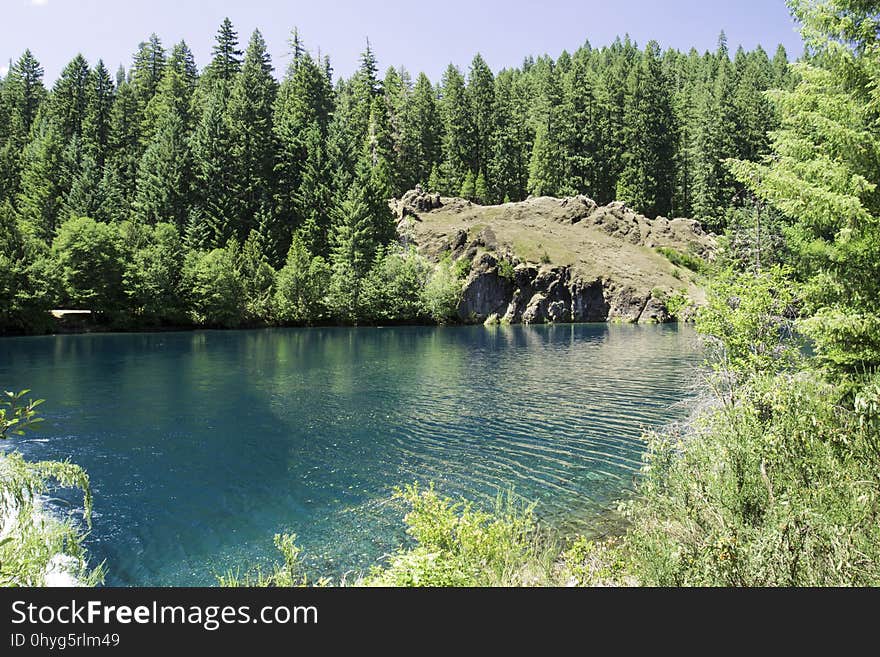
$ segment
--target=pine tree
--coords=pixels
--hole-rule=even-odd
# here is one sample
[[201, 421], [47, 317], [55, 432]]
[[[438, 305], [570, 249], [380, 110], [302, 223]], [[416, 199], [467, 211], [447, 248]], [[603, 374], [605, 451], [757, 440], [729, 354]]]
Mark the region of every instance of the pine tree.
[[377, 97], [373, 99], [367, 136], [367, 147], [372, 176], [374, 190], [382, 199], [387, 199], [395, 194], [394, 147], [387, 105], [383, 98]]
[[593, 77], [589, 68], [588, 51], [580, 50], [575, 55], [563, 79], [563, 107], [561, 115], [564, 147], [566, 155], [564, 189], [569, 193], [583, 193], [593, 196], [596, 185], [596, 152], [598, 148], [598, 116]]
[[734, 137], [737, 123], [736, 112], [732, 99], [734, 89], [732, 69], [722, 32], [718, 50], [710, 62], [717, 68], [714, 80], [710, 79], [701, 91], [698, 103], [699, 124], [694, 140], [693, 212], [695, 217], [714, 230], [722, 228], [726, 209], [733, 202], [735, 193], [734, 182], [723, 161], [735, 154]]
[[56, 124], [47, 117], [48, 112], [41, 112], [41, 116], [37, 117], [32, 133], [32, 139], [24, 151], [22, 158], [23, 163], [20, 190], [16, 203], [20, 217], [32, 233], [49, 242], [54, 236], [57, 228], [66, 190], [62, 188], [65, 151], [66, 147], [64, 137]]
[[527, 134], [528, 128], [526, 122], [518, 116], [518, 100], [514, 87], [515, 83], [513, 71], [503, 71], [496, 79], [495, 104], [493, 118], [495, 128], [489, 178], [492, 182], [491, 190], [492, 200], [500, 201], [506, 198], [520, 200], [525, 196], [528, 179], [528, 152], [531, 147]]
[[439, 171], [438, 165], [434, 164], [431, 169], [427, 184], [427, 190], [431, 192], [438, 193], [443, 185]]
[[235, 213], [238, 207], [234, 194], [237, 167], [230, 157], [233, 139], [227, 116], [227, 95], [221, 84], [208, 97], [204, 110], [191, 140], [195, 201], [187, 227], [188, 242], [192, 244], [194, 239], [202, 240], [201, 247], [220, 248], [235, 234], [238, 218]]
[[[160, 40], [156, 34], [151, 34], [149, 40], [141, 43], [135, 55], [131, 73], [131, 80], [140, 110], [144, 112], [150, 101], [156, 93], [163, 77], [166, 64], [166, 54]], [[146, 132], [143, 136], [146, 144], [153, 135]]]
[[383, 85], [392, 155], [391, 167], [392, 177], [391, 196], [399, 197], [407, 190], [413, 188], [418, 181], [417, 139], [412, 129], [412, 119], [410, 115], [412, 104], [412, 81], [408, 71], [402, 67], [398, 70], [390, 66], [383, 81]]
[[489, 204], [488, 187], [484, 173], [480, 171], [474, 184], [474, 200], [480, 204]]
[[115, 89], [109, 72], [100, 59], [91, 74], [82, 129], [83, 151], [94, 159], [96, 165], [99, 170], [103, 168], [110, 138], [112, 110], [115, 96]]
[[287, 251], [292, 232], [296, 226], [304, 221], [306, 214], [296, 208], [294, 198], [303, 183], [304, 168], [309, 166], [307, 160], [314, 157], [321, 161], [320, 170], [325, 178], [320, 181], [320, 185], [329, 187], [331, 183], [326, 161], [328, 152], [322, 143], [320, 154], [312, 153], [310, 144], [314, 144], [313, 132], [317, 131], [319, 143], [326, 139], [333, 108], [333, 90], [324, 71], [306, 50], [295, 29], [290, 44], [294, 55], [277, 95], [274, 110], [273, 123], [274, 139], [277, 150], [275, 170], [276, 207], [278, 211], [278, 219], [275, 234], [279, 256], [283, 258]]
[[63, 140], [67, 142], [74, 138], [82, 138], [83, 121], [86, 115], [86, 109], [90, 95], [92, 78], [88, 64], [82, 55], [77, 55], [63, 70], [51, 93], [49, 105], [49, 117], [55, 124]]
[[202, 80], [209, 89], [214, 85], [219, 83], [231, 88], [233, 82], [241, 68], [243, 52], [239, 48], [238, 35], [228, 17], [225, 18], [218, 31], [212, 51], [212, 62], [205, 68]]
[[369, 271], [377, 246], [373, 238], [372, 223], [369, 205], [364, 199], [364, 190], [358, 180], [351, 188], [347, 197], [336, 212], [333, 235], [333, 247], [331, 255], [332, 273], [330, 293], [333, 307], [338, 317], [344, 321], [355, 322], [362, 316], [361, 295], [364, 280]]
[[429, 79], [423, 72], [418, 77], [412, 93], [409, 97], [405, 115], [406, 121], [403, 130], [405, 135], [404, 140], [412, 150], [411, 176], [410, 180], [412, 185], [419, 183], [423, 185], [428, 184], [433, 171], [440, 162], [441, 152], [441, 129], [436, 100], [436, 93]]
[[443, 76], [440, 106], [440, 112], [444, 128], [443, 137], [443, 158], [442, 173], [444, 186], [440, 191], [446, 193], [455, 193], [459, 191], [466, 175], [471, 169], [475, 148], [473, 118], [469, 105], [464, 78], [458, 68], [450, 64]]
[[182, 231], [185, 227], [191, 203], [191, 185], [192, 167], [186, 126], [180, 114], [172, 111], [160, 120], [157, 132], [141, 160], [137, 182], [137, 191], [133, 206], [134, 214], [138, 221], [151, 225], [163, 222], [173, 223]]
[[622, 170], [625, 121], [626, 89], [630, 71], [639, 53], [628, 37], [625, 41], [616, 40], [614, 44], [603, 53], [601, 69], [597, 86], [598, 133], [597, 168], [594, 196], [597, 203], [608, 203], [616, 198], [617, 181]]
[[494, 123], [495, 89], [493, 73], [479, 53], [473, 59], [469, 73], [467, 86], [468, 104], [472, 114], [474, 134], [473, 140], [475, 148], [471, 162], [473, 170], [483, 172], [487, 170], [492, 156], [495, 128]]
[[10, 70], [4, 79], [0, 96], [3, 123], [0, 132], [0, 204], [6, 201], [13, 202], [19, 190], [21, 169], [21, 155], [27, 143], [34, 122], [47, 94], [42, 82], [43, 70], [29, 49], [20, 58], [10, 66]]
[[118, 86], [110, 117], [110, 125], [105, 167], [101, 185], [103, 197], [108, 206], [105, 212], [111, 220], [121, 221], [129, 218], [130, 206], [135, 195], [136, 183], [142, 150], [141, 127], [143, 120], [143, 113], [140, 109], [134, 86], [123, 79], [122, 83]]
[[462, 183], [459, 193], [459, 197], [469, 200], [473, 200], [475, 195], [475, 179], [472, 171], [468, 171]]
[[734, 91], [732, 101], [735, 110], [736, 126], [733, 143], [736, 157], [754, 161], [766, 153], [770, 145], [769, 134], [775, 127], [774, 112], [765, 93], [771, 87], [772, 81], [771, 61], [759, 46], [753, 53], [743, 55], [743, 60]]
[[230, 154], [235, 167], [233, 195], [237, 208], [234, 213], [235, 232], [242, 241], [258, 226], [256, 216], [261, 210], [266, 211], [272, 198], [275, 160], [275, 145], [273, 131], [273, 116], [277, 85], [272, 75], [273, 69], [264, 39], [258, 30], [253, 33], [239, 74], [236, 79], [229, 102], [228, 111], [232, 150]]
[[659, 45], [652, 41], [647, 46], [638, 64], [630, 73], [627, 92], [627, 104], [625, 112], [625, 141], [624, 166], [617, 184], [617, 199], [625, 202], [639, 212], [652, 217], [669, 214], [672, 208], [672, 196], [674, 180], [674, 153], [677, 127], [674, 121], [671, 98], [666, 79], [661, 67]]
[[316, 124], [312, 124], [305, 132], [304, 143], [307, 156], [302, 170], [300, 184], [293, 198], [295, 215], [299, 223], [298, 232], [303, 243], [310, 253], [317, 256], [329, 257], [329, 250], [331, 219], [333, 200], [332, 190], [330, 184], [331, 172], [326, 154], [320, 129]]
[[562, 97], [559, 78], [559, 73], [551, 63], [544, 70], [541, 81], [540, 100], [538, 104], [536, 136], [529, 165], [528, 192], [534, 196], [557, 195], [564, 191], [565, 179], [565, 131], [561, 113], [561, 101]]

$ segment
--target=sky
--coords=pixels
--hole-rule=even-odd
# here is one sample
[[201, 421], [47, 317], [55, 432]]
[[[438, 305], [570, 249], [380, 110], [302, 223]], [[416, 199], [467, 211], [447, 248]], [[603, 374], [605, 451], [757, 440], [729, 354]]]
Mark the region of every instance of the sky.
[[167, 48], [184, 38], [195, 54], [200, 69], [209, 62], [214, 36], [225, 15], [231, 19], [244, 45], [255, 28], [259, 28], [268, 43], [276, 72], [283, 72], [289, 60], [287, 41], [295, 25], [309, 50], [330, 55], [335, 74], [349, 76], [356, 68], [368, 37], [383, 69], [403, 65], [413, 74], [423, 71], [436, 82], [450, 61], [465, 70], [478, 51], [494, 70], [519, 65], [527, 54], [558, 56], [563, 50], [574, 51], [587, 40], [595, 47], [610, 44], [616, 36], [628, 34], [642, 46], [653, 38], [664, 48], [714, 50], [719, 32], [725, 30], [732, 52], [740, 44], [748, 50], [760, 44], [772, 55], [779, 43], [785, 44], [791, 58], [801, 54], [802, 44], [783, 0], [444, 0], [425, 3], [414, 0], [370, 0], [366, 2], [315, 0], [0, 0], [0, 74], [5, 74], [9, 63], [29, 47], [44, 67], [46, 84], [50, 86], [68, 61], [80, 51], [92, 64], [100, 57], [112, 71], [122, 64], [128, 66], [139, 43], [155, 31]]

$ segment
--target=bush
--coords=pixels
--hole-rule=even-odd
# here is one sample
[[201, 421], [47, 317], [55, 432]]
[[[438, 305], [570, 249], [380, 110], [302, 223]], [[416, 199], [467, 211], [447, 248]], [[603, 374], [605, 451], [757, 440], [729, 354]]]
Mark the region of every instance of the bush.
[[[453, 321], [458, 317], [458, 308], [462, 293], [463, 287], [458, 264], [467, 260], [463, 259], [454, 264], [448, 255], [436, 265], [430, 278], [422, 291], [422, 301], [426, 310], [432, 319], [441, 324]], [[471, 262], [467, 262], [468, 270]]]
[[[92, 500], [88, 477], [82, 469], [68, 462], [28, 462], [18, 452], [0, 453], [0, 565], [0, 586], [43, 586], [50, 568], [63, 571], [86, 585], [95, 585], [103, 579], [102, 567], [90, 571], [87, 567], [87, 558], [82, 542], [84, 537], [76, 523], [70, 519], [60, 519], [46, 514], [37, 500], [38, 496], [47, 494], [55, 485], [82, 490], [84, 497], [84, 517], [87, 524], [91, 522]], [[27, 391], [16, 394], [6, 392], [0, 405], [0, 439], [7, 439], [10, 434], [21, 435], [41, 422], [34, 411], [41, 401], [21, 402]]]
[[801, 358], [800, 343], [794, 332], [796, 309], [795, 285], [787, 276], [787, 271], [782, 268], [772, 268], [758, 275], [731, 270], [720, 270], [707, 288], [708, 302], [697, 314], [697, 329], [705, 336], [712, 350], [713, 365], [718, 369], [741, 374], [763, 371], [775, 371], [793, 366]]
[[137, 242], [129, 241], [131, 252], [126, 261], [123, 279], [125, 292], [134, 318], [146, 324], [176, 323], [186, 321], [186, 310], [181, 297], [181, 290], [184, 250], [180, 235], [175, 225], [167, 223], [159, 223], [153, 228], [123, 224], [119, 230], [138, 234]]
[[432, 265], [412, 247], [408, 249], [379, 249], [373, 266], [364, 282], [363, 302], [367, 318], [373, 321], [388, 321], [392, 322], [419, 321], [426, 319], [428, 315], [423, 298], [423, 293], [431, 276]]
[[123, 276], [124, 270], [120, 240], [116, 226], [97, 222], [87, 217], [71, 218], [62, 225], [52, 245], [52, 252], [56, 261], [64, 295], [62, 300], [73, 307], [111, 313], [121, 311], [125, 306], [125, 295], [123, 287]]
[[629, 512], [633, 525], [626, 546], [634, 576], [644, 585], [801, 586], [879, 585], [880, 579], [880, 482], [876, 475], [880, 465], [876, 427], [848, 408], [843, 391], [812, 373], [759, 375], [739, 390], [733, 401], [702, 415], [691, 434], [668, 432], [650, 436], [640, 497], [631, 502]]
[[697, 273], [702, 272], [705, 266], [705, 262], [699, 257], [681, 252], [675, 249], [667, 247], [657, 247], [656, 251], [667, 258], [673, 265], [685, 268]]
[[194, 251], [187, 254], [183, 274], [183, 286], [189, 300], [189, 310], [191, 318], [195, 323], [211, 327], [232, 328], [240, 326], [244, 321], [246, 313], [244, 294], [244, 285], [237, 270], [235, 257], [229, 250], [220, 248], [208, 252]]
[[550, 581], [555, 553], [552, 548], [543, 542], [534, 522], [533, 507], [520, 504], [511, 496], [498, 498], [494, 513], [481, 512], [468, 502], [442, 497], [431, 487], [424, 489], [412, 485], [396, 491], [396, 497], [411, 507], [405, 518], [409, 533], [417, 543], [415, 547], [401, 550], [391, 557], [386, 567], [377, 567], [360, 583], [369, 586], [512, 586]]
[[330, 267], [321, 256], [312, 257], [299, 235], [295, 235], [288, 253], [285, 265], [278, 273], [276, 278], [274, 300], [274, 312], [281, 323], [306, 324], [318, 321], [324, 317], [327, 311], [326, 297], [331, 275]]

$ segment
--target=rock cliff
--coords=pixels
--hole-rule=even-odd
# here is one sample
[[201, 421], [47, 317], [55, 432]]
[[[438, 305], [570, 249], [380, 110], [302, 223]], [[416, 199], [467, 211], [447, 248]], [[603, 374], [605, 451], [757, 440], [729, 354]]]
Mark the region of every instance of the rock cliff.
[[698, 222], [688, 219], [647, 218], [616, 202], [602, 207], [583, 195], [561, 199], [543, 197], [496, 206], [480, 206], [458, 198], [446, 198], [413, 190], [391, 205], [398, 219], [398, 231], [405, 242], [416, 245], [422, 253], [436, 261], [448, 254], [456, 260], [466, 259], [470, 264], [459, 307], [459, 317], [466, 322], [499, 322], [520, 323], [621, 321], [626, 322], [665, 322], [673, 320], [665, 301], [679, 290], [698, 304], [703, 297], [694, 272], [675, 265], [657, 249], [661, 248], [709, 260], [715, 251], [715, 236], [705, 233]]

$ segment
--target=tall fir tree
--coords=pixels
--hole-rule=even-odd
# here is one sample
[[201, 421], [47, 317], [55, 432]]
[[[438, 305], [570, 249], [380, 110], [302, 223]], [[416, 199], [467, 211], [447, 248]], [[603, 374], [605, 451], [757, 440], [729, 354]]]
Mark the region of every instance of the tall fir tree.
[[25, 50], [22, 56], [11, 65], [0, 92], [0, 106], [2, 106], [3, 124], [0, 130], [2, 137], [0, 144], [0, 203], [6, 201], [13, 202], [19, 190], [21, 170], [21, 155], [28, 142], [32, 128], [39, 110], [47, 95], [43, 82], [43, 69], [30, 50]]
[[241, 68], [243, 52], [239, 48], [238, 35], [228, 17], [226, 17], [218, 30], [212, 50], [212, 62], [205, 68], [202, 80], [209, 89], [216, 84], [221, 84], [231, 88], [234, 80]]
[[494, 123], [495, 89], [493, 73], [480, 54], [476, 54], [472, 61], [469, 73], [467, 86], [468, 104], [472, 113], [474, 134], [473, 139], [475, 149], [470, 164], [474, 171], [485, 174], [489, 169], [492, 155], [495, 128]]
[[205, 106], [191, 140], [191, 148], [195, 197], [187, 222], [186, 235], [187, 243], [193, 248], [220, 248], [235, 235], [238, 224], [237, 212], [239, 205], [234, 196], [236, 182], [237, 166], [230, 156], [233, 146], [233, 138], [227, 111], [228, 97], [222, 85], [217, 85], [207, 98]]
[[617, 184], [617, 199], [625, 202], [642, 214], [652, 217], [663, 215], [667, 216], [671, 213], [674, 179], [674, 159], [677, 129], [673, 113], [671, 95], [660, 59], [659, 45], [653, 41], [648, 44], [637, 65], [631, 70], [628, 82], [624, 135], [625, 139], [624, 166]]
[[441, 191], [454, 194], [459, 191], [466, 175], [471, 169], [475, 146], [473, 116], [470, 108], [464, 76], [456, 66], [450, 64], [443, 75], [440, 105], [440, 112], [443, 125], [443, 160], [441, 170], [444, 187]]
[[276, 151], [273, 130], [273, 114], [277, 91], [277, 84], [272, 74], [273, 69], [266, 44], [260, 32], [256, 30], [251, 37], [240, 72], [236, 79], [228, 105], [229, 124], [232, 149], [230, 155], [235, 166], [234, 185], [232, 194], [237, 207], [234, 213], [235, 233], [241, 241], [245, 240], [252, 230], [258, 228], [258, 213], [271, 211]]

